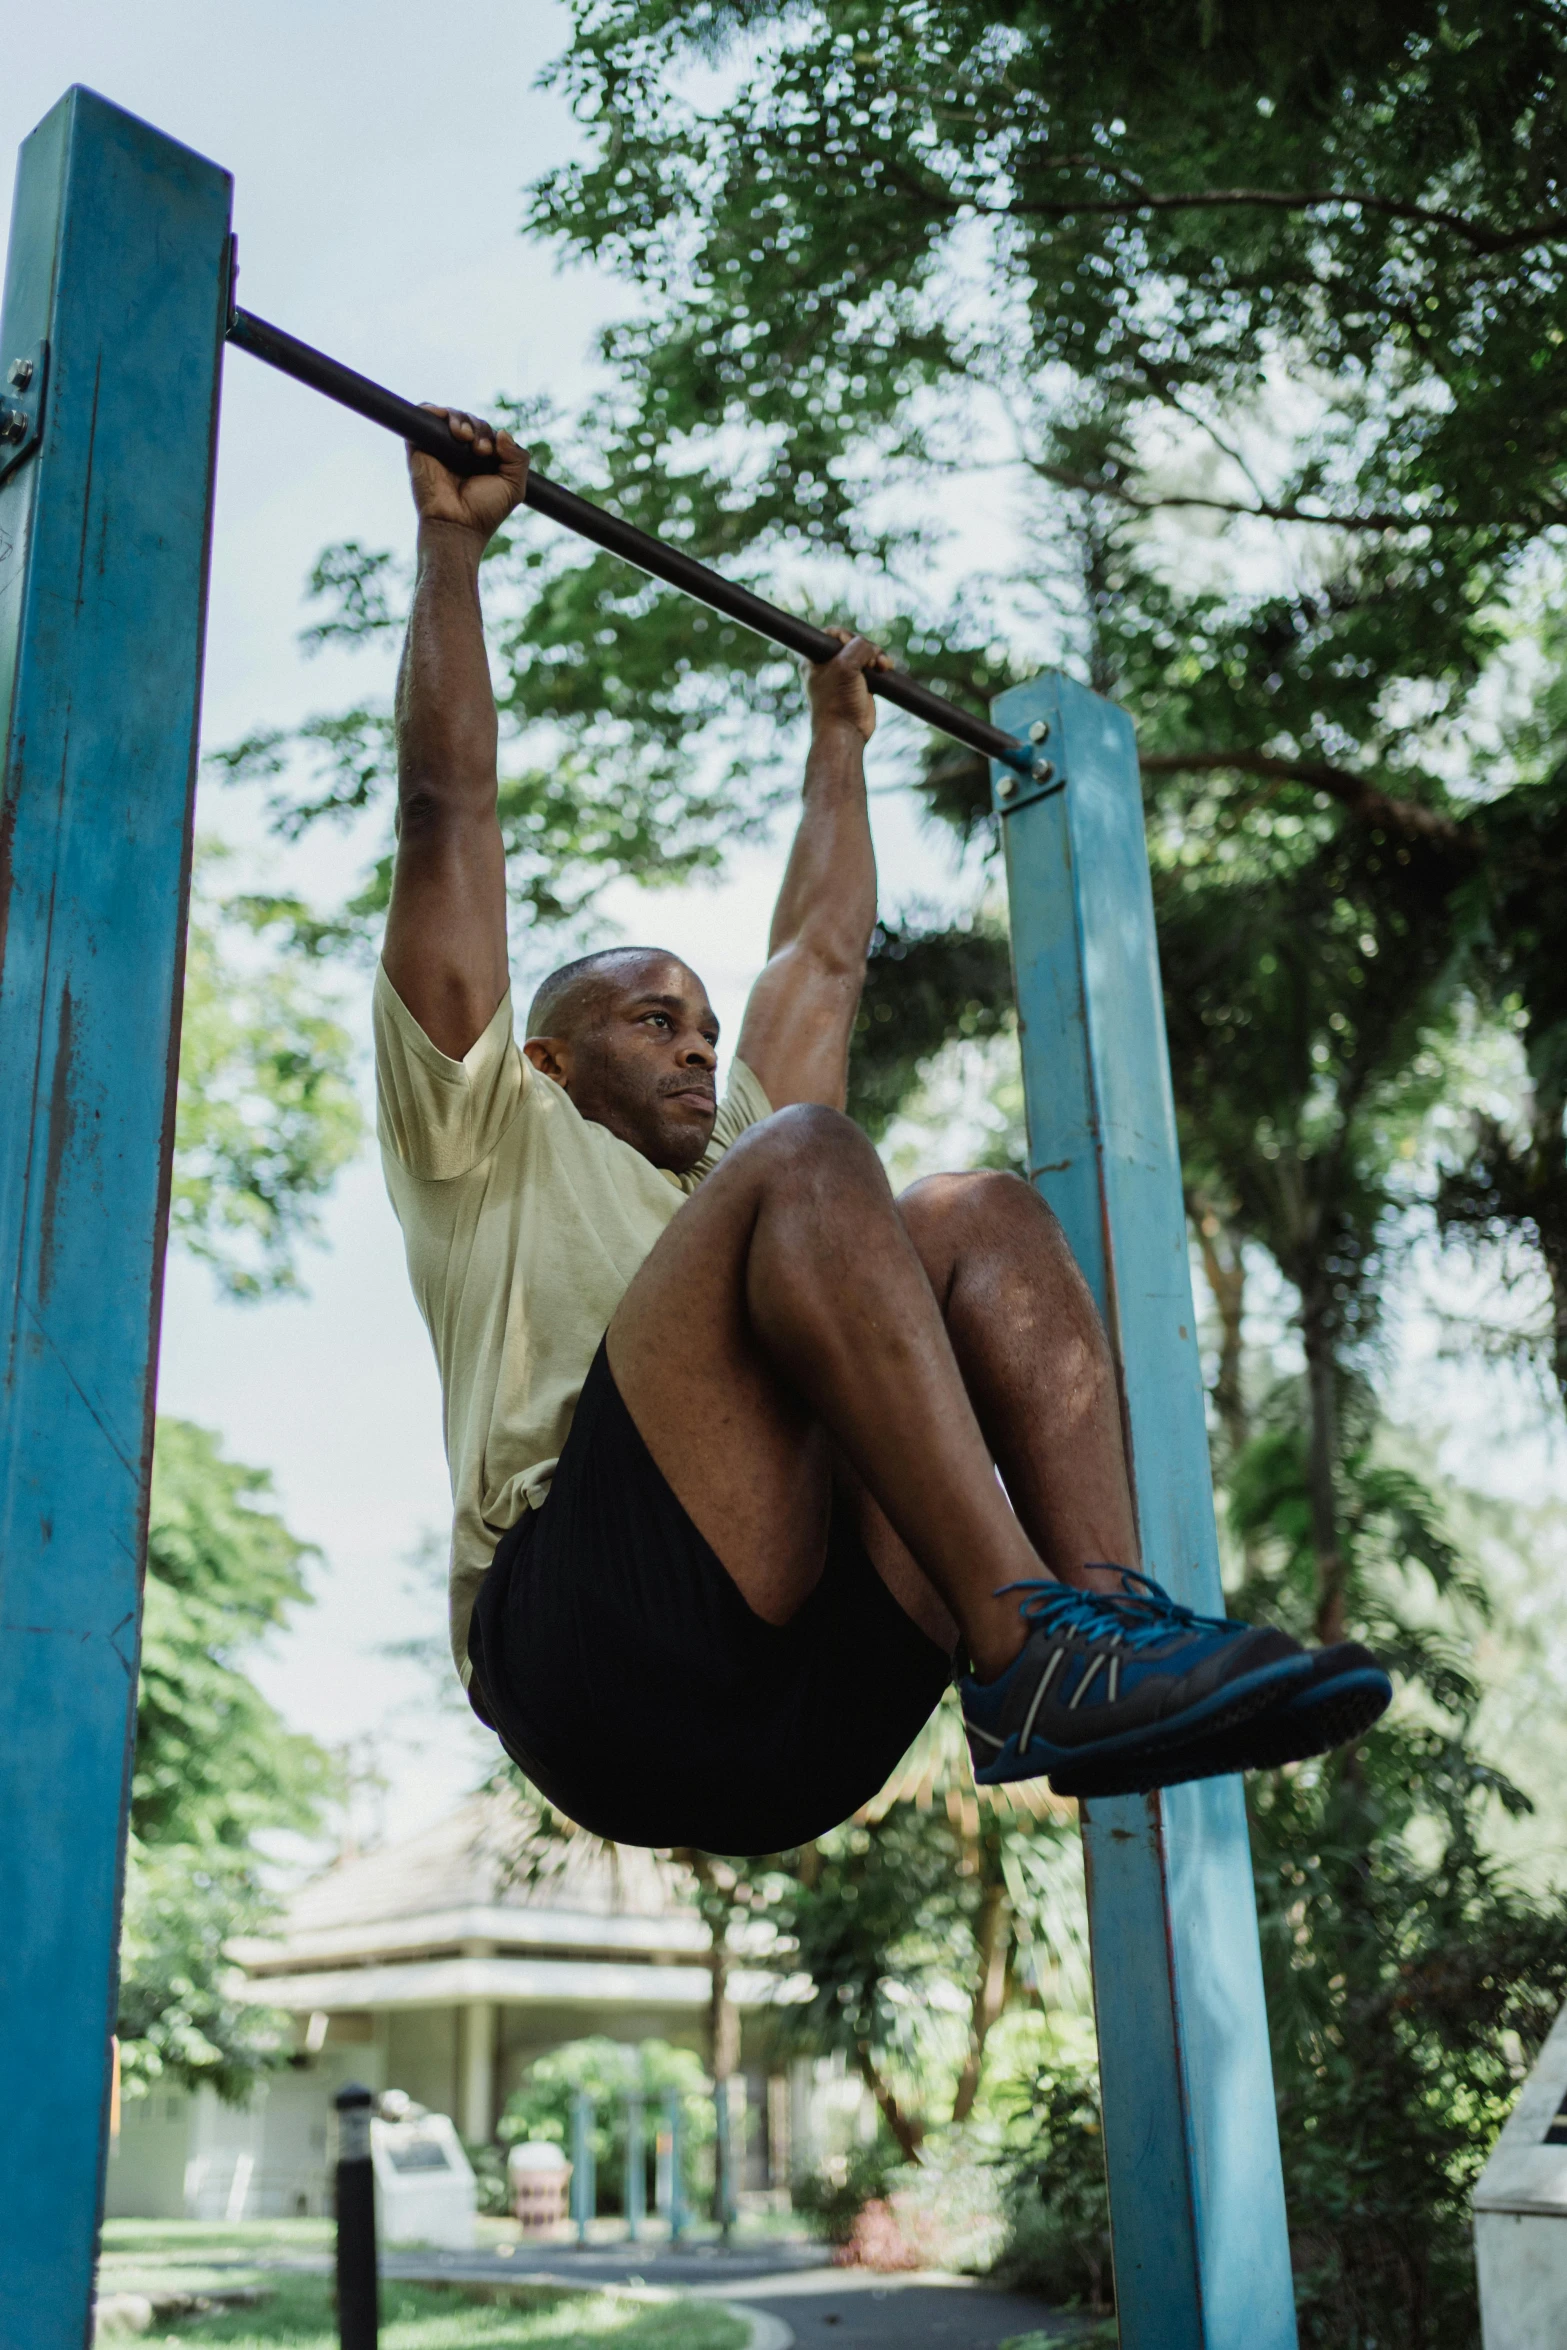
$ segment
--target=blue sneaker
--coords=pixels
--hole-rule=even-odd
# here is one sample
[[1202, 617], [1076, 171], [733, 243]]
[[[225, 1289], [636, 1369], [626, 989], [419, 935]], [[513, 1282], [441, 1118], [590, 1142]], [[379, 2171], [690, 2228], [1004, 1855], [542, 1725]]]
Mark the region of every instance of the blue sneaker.
[[1313, 1661], [1301, 1645], [1282, 1632], [1199, 1615], [1175, 1603], [1153, 1579], [1122, 1569], [1123, 1592], [1111, 1595], [1044, 1580], [1006, 1587], [1024, 1592], [1019, 1611], [1033, 1627], [1021, 1653], [1006, 1672], [987, 1684], [966, 1676], [960, 1688], [976, 1782], [991, 1785], [1049, 1774], [1059, 1791], [1063, 1771], [1114, 1768], [1122, 1792], [1170, 1782], [1158, 1774], [1197, 1736], [1233, 1729], [1309, 1678]]
[[1147, 1792], [1156, 1787], [1251, 1770], [1266, 1769], [1315, 1756], [1359, 1739], [1385, 1711], [1392, 1698], [1392, 1680], [1367, 1649], [1353, 1641], [1306, 1653], [1310, 1669], [1304, 1679], [1287, 1685], [1263, 1710], [1225, 1729], [1204, 1731], [1153, 1766], [1090, 1755], [1051, 1773], [1051, 1787], [1061, 1795], [1100, 1796]]

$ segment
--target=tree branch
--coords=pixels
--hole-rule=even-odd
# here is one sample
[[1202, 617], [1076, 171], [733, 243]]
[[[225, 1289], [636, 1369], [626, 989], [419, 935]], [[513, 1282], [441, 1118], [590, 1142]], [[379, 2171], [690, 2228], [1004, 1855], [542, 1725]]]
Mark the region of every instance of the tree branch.
[[1567, 211], [1551, 215], [1514, 230], [1499, 231], [1455, 211], [1408, 203], [1362, 191], [1306, 190], [1284, 191], [1245, 187], [1164, 193], [1138, 188], [1124, 197], [1020, 200], [1002, 205], [982, 204], [978, 199], [950, 198], [951, 206], [1005, 217], [1038, 216], [1055, 218], [1084, 213], [1127, 216], [1145, 212], [1254, 207], [1294, 211], [1340, 206], [1452, 231], [1479, 252], [1496, 255], [1525, 249], [1567, 236]]
[[1452, 817], [1414, 801], [1393, 797], [1377, 789], [1364, 777], [1326, 763], [1275, 757], [1249, 750], [1226, 749], [1140, 755], [1140, 767], [1145, 774], [1229, 771], [1270, 780], [1303, 782], [1331, 797], [1362, 824], [1382, 826], [1405, 837], [1448, 847], [1468, 846], [1462, 827]]
[[915, 2117], [904, 2114], [893, 2091], [880, 2073], [867, 2043], [860, 2038], [854, 2045], [857, 2066], [905, 2159], [913, 2164], [921, 2161], [920, 2148], [925, 2132], [925, 2125]]
[[1092, 495], [1105, 496], [1141, 514], [1189, 507], [1247, 518], [1302, 523], [1348, 531], [1384, 533], [1446, 526], [1456, 528], [1526, 528], [1567, 521], [1567, 507], [1540, 507], [1532, 525], [1521, 516], [1502, 522], [1495, 517], [1469, 517], [1451, 512], [1413, 513], [1374, 509], [1366, 513], [1314, 512], [1292, 503], [1250, 502], [1189, 493], [1141, 495], [1110, 478], [1084, 474], [1026, 457], [1018, 459], [1038, 476], [1061, 487]]

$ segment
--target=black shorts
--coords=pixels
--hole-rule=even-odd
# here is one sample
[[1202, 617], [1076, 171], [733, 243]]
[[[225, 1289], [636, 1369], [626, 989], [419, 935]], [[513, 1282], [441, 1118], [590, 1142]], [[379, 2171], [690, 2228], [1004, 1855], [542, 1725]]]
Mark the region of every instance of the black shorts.
[[752, 1611], [657, 1469], [618, 1392], [601, 1344], [585, 1384], [547, 1501], [504, 1535], [479, 1591], [470, 1633], [474, 1705], [539, 1792], [575, 1822], [604, 1838], [647, 1847], [691, 1846], [716, 1853], [761, 1854], [794, 1847], [840, 1823], [878, 1792], [939, 1700], [953, 1661], [910, 1620], [882, 1584], [844, 1512], [835, 1514], [822, 1580], [786, 1627], [773, 1627]]

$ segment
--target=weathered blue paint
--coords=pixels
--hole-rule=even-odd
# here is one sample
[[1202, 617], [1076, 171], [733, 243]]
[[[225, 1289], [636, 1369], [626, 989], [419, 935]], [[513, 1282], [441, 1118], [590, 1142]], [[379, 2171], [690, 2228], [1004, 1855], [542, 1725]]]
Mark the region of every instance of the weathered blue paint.
[[[1119, 1361], [1145, 1563], [1181, 1601], [1222, 1612], [1203, 1397], [1135, 742], [1126, 713], [1067, 679], [1047, 673], [997, 700], [994, 721], [1020, 736], [1042, 720], [1059, 790], [1030, 791], [999, 765], [992, 773], [1004, 826], [1032, 1179], [1057, 1213], [1105, 1317]], [[1232, 1777], [1147, 1798], [1093, 1803], [1084, 1825], [1122, 2350], [1292, 2350], [1296, 2340], [1287, 2232], [1248, 1840], [1240, 1782]]]
[[88, 92], [72, 90], [23, 147], [0, 330], [0, 366], [48, 341], [49, 373], [39, 447], [0, 483], [0, 716], [5, 745], [0, 824], [0, 1277], [0, 1920], [0, 2341], [24, 2350], [79, 2350], [87, 2337], [105, 2141], [118, 1901], [131, 1745], [183, 941], [230, 196], [228, 175]]

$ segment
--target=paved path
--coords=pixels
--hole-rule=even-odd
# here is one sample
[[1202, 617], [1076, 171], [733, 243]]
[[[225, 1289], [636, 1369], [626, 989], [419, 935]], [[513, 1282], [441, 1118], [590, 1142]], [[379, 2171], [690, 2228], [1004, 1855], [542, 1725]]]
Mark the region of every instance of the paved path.
[[1016, 2337], [1039, 2333], [1066, 2346], [1089, 2330], [1084, 2321], [1024, 2295], [994, 2291], [974, 2280], [921, 2273], [894, 2275], [826, 2266], [818, 2246], [783, 2244], [725, 2251], [715, 2246], [673, 2251], [661, 2245], [597, 2247], [554, 2246], [513, 2253], [436, 2254], [385, 2253], [382, 2264], [386, 2275], [433, 2281], [481, 2283], [548, 2279], [576, 2285], [642, 2284], [732, 2302], [783, 2320], [801, 2350], [993, 2350]]

